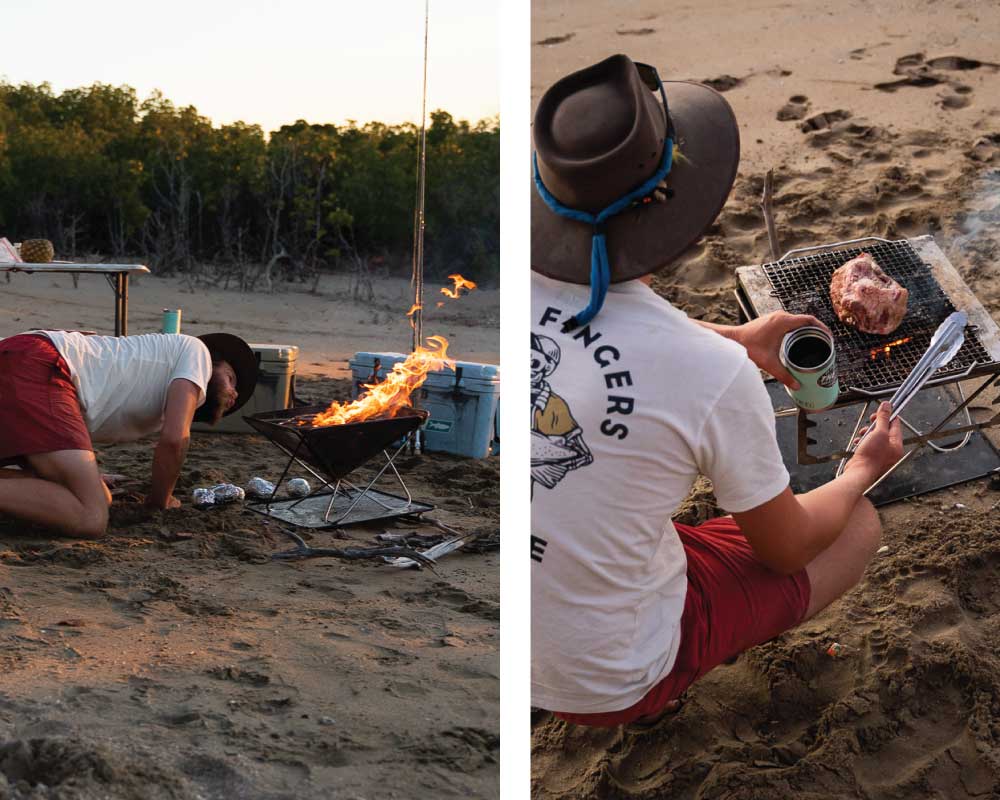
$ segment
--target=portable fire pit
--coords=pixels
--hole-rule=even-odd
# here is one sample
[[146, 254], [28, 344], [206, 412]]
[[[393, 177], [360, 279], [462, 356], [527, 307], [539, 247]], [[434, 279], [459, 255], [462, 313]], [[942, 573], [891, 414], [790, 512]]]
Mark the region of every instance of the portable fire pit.
[[[867, 422], [872, 402], [891, 397], [923, 354], [939, 324], [956, 309], [966, 312], [969, 321], [963, 345], [953, 360], [934, 375], [920, 394], [917, 424], [902, 420], [912, 434], [903, 444], [930, 447], [935, 454], [953, 452], [972, 443], [983, 453], [977, 461], [963, 453], [964, 474], [952, 483], [976, 477], [997, 467], [1000, 457], [980, 431], [1000, 424], [1000, 409], [983, 422], [973, 422], [968, 405], [991, 385], [1000, 386], [1000, 329], [929, 235], [913, 239], [893, 241], [872, 237], [791, 251], [776, 262], [738, 268], [736, 297], [743, 319], [751, 319], [778, 310], [813, 315], [827, 324], [833, 335], [840, 392], [834, 407], [817, 415], [793, 407], [782, 386], [770, 391], [779, 417], [796, 415], [796, 464], [815, 465], [846, 459], [853, 435]], [[838, 320], [828, 294], [833, 271], [862, 252], [869, 252], [886, 273], [909, 291], [907, 313], [901, 325], [888, 336], [866, 334]], [[931, 489], [917, 487], [913, 474], [903, 480], [910, 489], [890, 491], [882, 502]], [[859, 403], [862, 409], [855, 425], [845, 424], [845, 408]], [[823, 431], [824, 444], [833, 445], [831, 453], [815, 454], [809, 446], [819, 444], [817, 426]], [[828, 419], [836, 417], [836, 427], [843, 429], [844, 447], [837, 448]], [[967, 397], [961, 382], [984, 378]], [[964, 423], [951, 428], [948, 423], [964, 411]], [[914, 462], [922, 459], [910, 459], [909, 471], [916, 469]], [[973, 465], [977, 474], [967, 474]], [[939, 489], [941, 476], [935, 476]]]
[[[256, 414], [243, 419], [290, 457], [269, 500], [246, 504], [252, 510], [303, 527], [337, 527], [380, 519], [409, 515], [417, 515], [433, 510], [434, 506], [414, 501], [393, 461], [405, 447], [407, 437], [425, 422], [430, 412], [409, 407], [397, 410], [394, 416], [338, 425], [314, 425], [312, 421], [326, 406], [308, 406]], [[274, 501], [278, 489], [295, 462], [321, 482], [321, 486], [301, 499]], [[348, 480], [347, 476], [381, 452], [386, 461], [363, 489]], [[388, 470], [394, 475], [405, 496], [379, 491], [373, 488]]]

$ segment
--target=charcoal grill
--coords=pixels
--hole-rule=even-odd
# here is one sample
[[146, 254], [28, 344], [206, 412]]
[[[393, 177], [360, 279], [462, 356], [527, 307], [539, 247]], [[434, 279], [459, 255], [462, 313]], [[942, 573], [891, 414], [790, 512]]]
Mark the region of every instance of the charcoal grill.
[[[246, 505], [252, 510], [304, 527], [337, 527], [391, 517], [422, 514], [433, 509], [432, 505], [414, 501], [394, 462], [406, 444], [406, 438], [426, 421], [430, 412], [409, 407], [399, 409], [393, 417], [336, 425], [316, 426], [311, 423], [327, 406], [306, 406], [245, 416], [245, 421], [290, 457], [269, 499]], [[295, 462], [322, 483], [305, 497], [292, 500], [275, 501], [277, 492]], [[348, 480], [347, 476], [380, 453], [386, 461], [365, 487], [361, 488]], [[373, 486], [390, 471], [404, 492], [403, 496], [376, 490]]]
[[[911, 239], [894, 241], [873, 237], [792, 250], [774, 262], [738, 268], [736, 297], [743, 319], [751, 319], [778, 310], [812, 315], [823, 321], [833, 333], [840, 392], [833, 410], [860, 403], [862, 407], [855, 433], [868, 418], [871, 403], [891, 396], [923, 354], [939, 324], [954, 310], [966, 311], [969, 321], [964, 344], [952, 362], [933, 375], [926, 388], [954, 385], [959, 395], [942, 420], [925, 432], [902, 420], [913, 435], [903, 442], [946, 452], [964, 446], [976, 432], [1000, 424], [1000, 409], [984, 422], [973, 423], [968, 405], [988, 387], [1000, 385], [1000, 330], [930, 235]], [[863, 333], [837, 319], [828, 292], [834, 269], [863, 252], [869, 252], [888, 275], [909, 290], [907, 314], [899, 328], [887, 336]], [[816, 417], [793, 407], [778, 410], [778, 415], [797, 415], [797, 461], [805, 466], [847, 458], [848, 439], [843, 449], [818, 455], [809, 450], [817, 443], [810, 434], [817, 424]], [[978, 378], [986, 378], [966, 397], [962, 382]], [[960, 433], [960, 442], [944, 447], [936, 441], [953, 437]], [[948, 423], [964, 411], [964, 424], [949, 428]], [[889, 355], [883, 349], [890, 345]]]

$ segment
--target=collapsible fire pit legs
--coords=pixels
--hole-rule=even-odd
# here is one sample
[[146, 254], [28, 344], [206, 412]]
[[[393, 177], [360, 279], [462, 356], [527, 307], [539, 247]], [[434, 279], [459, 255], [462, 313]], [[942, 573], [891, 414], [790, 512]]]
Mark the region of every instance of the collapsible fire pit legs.
[[383, 454], [388, 461], [362, 491], [345, 479], [342, 480], [358, 494], [348, 509], [336, 520], [331, 522], [329, 518], [336, 492], [331, 500], [323, 520], [332, 524], [339, 524], [348, 518], [358, 504], [364, 499], [375, 484], [390, 467], [406, 495], [406, 504], [399, 509], [383, 502], [373, 495], [369, 498], [386, 510], [393, 511], [402, 511], [412, 506], [412, 495], [393, 463], [396, 458], [408, 444], [405, 440], [401, 446], [390, 457], [387, 451], [383, 450]]
[[[948, 453], [957, 451], [968, 445], [975, 431], [967, 429], [961, 441], [953, 445], [943, 446], [929, 440], [923, 441], [918, 447], [925, 444], [940, 453]], [[863, 425], [869, 421], [870, 416], [869, 409], [871, 401], [865, 401], [857, 422], [848, 441], [845, 451], [850, 450], [852, 445], [859, 436]], [[960, 411], [964, 405], [966, 421], [966, 428], [973, 426], [971, 415], [961, 383], [956, 386], [962, 406], [958, 406]], [[899, 419], [902, 425], [917, 437], [923, 437], [924, 433], [900, 415]], [[845, 456], [839, 462], [836, 476], [839, 477], [843, 472], [849, 459]], [[951, 435], [950, 430], [945, 435]]]
[[[967, 410], [972, 400], [992, 384], [1000, 388], [1000, 368], [988, 375], [984, 383], [976, 389], [972, 395], [966, 398], [963, 391], [959, 389], [961, 401], [945, 418], [944, 423], [938, 425], [930, 432], [925, 434], [908, 423], [904, 422], [907, 428], [916, 435], [903, 440], [903, 445], [916, 444], [930, 444], [935, 440], [947, 438], [960, 434], [969, 434], [1000, 425], [1000, 411], [983, 423], [972, 423], [971, 416]], [[799, 464], [817, 464], [838, 460], [843, 461], [851, 455], [850, 445], [857, 436], [862, 426], [867, 420], [868, 403], [882, 399], [886, 399], [887, 395], [880, 397], [868, 392], [872, 399], [867, 401], [857, 424], [845, 449], [819, 456], [809, 452], [809, 446], [818, 444], [810, 434], [810, 429], [817, 425], [810, 415], [800, 409], [796, 411], [798, 434], [797, 460]], [[942, 425], [949, 421], [961, 411], [966, 411], [968, 423], [959, 427], [942, 430]], [[934, 446], [940, 452], [949, 452], [960, 449], [965, 443], [964, 438], [961, 444], [946, 447]], [[950, 384], [954, 382], [953, 378], [928, 383], [927, 388]], [[990, 404], [1000, 404], [999, 397]]]
[[[996, 373], [988, 378], [982, 385], [943, 419], [930, 433], [916, 438], [917, 446], [906, 452], [902, 458], [865, 491], [865, 495], [869, 494], [900, 466], [934, 438], [940, 438], [966, 431], [970, 432], [997, 425], [1000, 421], [1000, 411], [996, 412], [991, 419], [981, 425], [972, 424], [941, 433], [942, 428], [956, 415], [962, 410], [967, 408], [974, 399], [992, 384], [995, 386], [1000, 385], [1000, 380], [993, 381], [998, 377]], [[999, 395], [990, 404], [997, 405], [1000, 401]]]
[[[850, 450], [853, 442], [857, 439], [864, 424], [870, 415], [868, 410], [871, 402], [866, 400], [864, 404], [855, 426], [848, 441], [845, 451]], [[849, 457], [845, 455], [839, 462], [836, 476], [839, 477], [843, 472]]]
[[[290, 451], [283, 445], [279, 442], [272, 442], [281, 450], [290, 457], [281, 475], [278, 480], [274, 485], [275, 487], [271, 495], [268, 499], [266, 505], [267, 510], [270, 511], [270, 507], [281, 485], [287, 476], [293, 463], [297, 463], [323, 484], [318, 489], [301, 498], [290, 506], [292, 508], [304, 500], [328, 487], [330, 484], [323, 476], [318, 473], [307, 464], [298, 458], [298, 453], [303, 444], [304, 440], [300, 440], [294, 451]], [[334, 492], [334, 498], [336, 495], [336, 488]]]
[[[298, 457], [299, 447], [291, 451], [280, 443], [274, 442], [290, 458], [264, 507], [269, 515], [279, 489], [290, 471], [292, 464], [296, 463], [320, 481], [321, 485], [306, 495], [283, 507], [289, 510], [293, 509], [309, 499], [323, 495], [325, 490], [332, 487], [330, 499], [322, 518], [324, 523], [335, 527], [346, 522], [361, 502], [367, 500], [375, 504], [394, 515], [402, 515], [412, 513], [419, 515], [428, 509], [425, 505], [414, 504], [412, 495], [402, 476], [393, 462], [408, 445], [407, 439], [390, 455], [386, 449], [382, 451], [386, 462], [372, 479], [362, 488], [343, 477], [334, 483], [327, 480]], [[374, 486], [390, 470], [405, 495], [405, 501], [398, 504], [389, 503], [380, 498], [379, 492], [372, 492]], [[336, 500], [345, 495], [352, 496], [349, 507], [335, 518], [331, 519]], [[383, 495], [404, 501], [404, 498], [393, 495]], [[346, 488], [346, 492], [342, 491], [342, 486]]]

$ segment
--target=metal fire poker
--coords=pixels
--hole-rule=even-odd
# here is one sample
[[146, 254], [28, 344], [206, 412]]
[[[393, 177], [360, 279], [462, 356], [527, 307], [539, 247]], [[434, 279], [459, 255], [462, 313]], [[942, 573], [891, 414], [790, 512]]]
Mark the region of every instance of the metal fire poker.
[[[895, 420], [936, 371], [946, 366], [957, 354], [965, 340], [965, 328], [968, 322], [966, 313], [957, 311], [948, 316], [936, 330], [926, 351], [907, 377], [890, 399], [891, 408], [890, 421]], [[919, 446], [909, 451], [864, 492], [866, 496], [879, 485], [918, 450]], [[848, 451], [853, 454], [864, 440], [871, 432], [873, 425]], [[841, 474], [846, 462], [846, 458], [841, 461], [837, 474]], [[933, 432], [937, 432], [954, 414], [947, 417]]]

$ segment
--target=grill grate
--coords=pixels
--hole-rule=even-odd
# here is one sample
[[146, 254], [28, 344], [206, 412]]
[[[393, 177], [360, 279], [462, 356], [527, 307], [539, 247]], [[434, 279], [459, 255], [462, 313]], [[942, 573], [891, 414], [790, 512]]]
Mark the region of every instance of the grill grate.
[[[842, 396], [852, 388], [879, 391], [898, 386], [906, 377], [926, 350], [937, 327], [955, 309], [933, 276], [929, 266], [923, 262], [906, 240], [815, 254], [764, 265], [763, 270], [773, 286], [775, 295], [785, 310], [791, 313], [812, 315], [823, 321], [833, 333], [838, 374]], [[829, 294], [829, 287], [834, 270], [864, 252], [870, 253], [884, 271], [909, 291], [908, 309], [901, 326], [887, 336], [867, 334], [841, 322], [835, 314]], [[937, 373], [937, 377], [964, 372], [970, 365], [991, 363], [991, 359], [973, 329], [968, 329], [964, 345], [948, 368]], [[870, 352], [893, 341], [910, 339], [892, 348], [890, 357], [886, 358], [880, 350], [874, 360]]]

